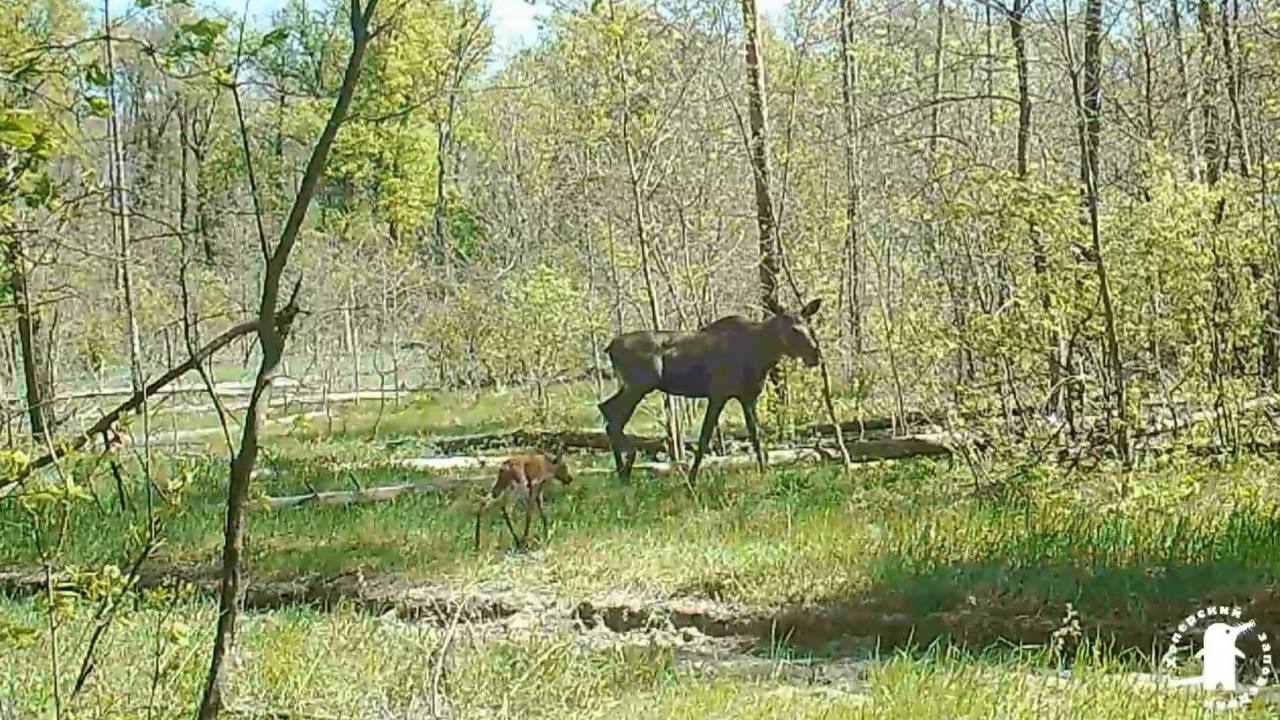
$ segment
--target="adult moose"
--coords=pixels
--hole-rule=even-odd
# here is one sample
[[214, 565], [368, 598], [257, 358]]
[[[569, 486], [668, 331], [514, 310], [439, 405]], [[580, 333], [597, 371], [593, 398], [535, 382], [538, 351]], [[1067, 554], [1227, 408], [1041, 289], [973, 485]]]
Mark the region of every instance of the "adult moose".
[[640, 401], [654, 389], [672, 395], [709, 400], [688, 482], [694, 484], [705, 450], [725, 404], [730, 398], [739, 400], [759, 467], [763, 472], [765, 460], [758, 435], [756, 404], [767, 376], [784, 355], [801, 359], [808, 368], [819, 364], [819, 350], [806, 321], [819, 310], [821, 299], [814, 299], [798, 313], [789, 313], [777, 305], [767, 308], [774, 314], [762, 323], [737, 315], [726, 316], [696, 332], [638, 331], [619, 335], [605, 348], [621, 387], [614, 395], [598, 405], [604, 418], [619, 477], [629, 478], [636, 452], [623, 432]]

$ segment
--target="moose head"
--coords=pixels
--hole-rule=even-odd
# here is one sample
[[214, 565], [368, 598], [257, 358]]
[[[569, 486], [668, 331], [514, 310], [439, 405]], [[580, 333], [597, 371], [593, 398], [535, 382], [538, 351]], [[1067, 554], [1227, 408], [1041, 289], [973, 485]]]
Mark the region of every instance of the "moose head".
[[816, 367], [819, 361], [819, 351], [816, 339], [808, 326], [808, 320], [817, 313], [821, 305], [821, 298], [809, 302], [797, 313], [790, 312], [775, 302], [766, 303], [767, 309], [773, 314], [764, 324], [770, 333], [778, 340], [782, 353], [787, 356], [799, 359], [808, 367]]

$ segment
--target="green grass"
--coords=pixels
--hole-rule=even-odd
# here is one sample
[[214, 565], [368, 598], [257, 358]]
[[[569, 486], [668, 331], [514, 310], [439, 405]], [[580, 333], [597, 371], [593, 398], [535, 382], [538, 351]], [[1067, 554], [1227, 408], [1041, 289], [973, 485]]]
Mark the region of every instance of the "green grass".
[[[973, 655], [943, 650], [890, 654], [868, 665], [864, 676], [827, 684], [781, 675], [736, 672], [731, 663], [712, 671], [679, 661], [671, 649], [655, 643], [589, 648], [566, 633], [475, 635], [464, 629], [450, 642], [443, 680], [433, 682], [444, 630], [336, 611], [329, 613], [287, 609], [246, 617], [227, 698], [236, 716], [263, 717], [285, 713], [340, 718], [426, 718], [435, 687], [456, 717], [595, 718], [901, 718], [949, 720], [956, 718], [1205, 718], [1197, 695], [1155, 691], [1131, 684], [1107, 655], [1090, 654], [1074, 667], [1074, 680], [1058, 684], [1043, 676], [1034, 653], [995, 652]], [[83, 718], [140, 717], [187, 718], [199, 697], [216, 607], [204, 601], [180, 601], [175, 604], [155, 603], [127, 612], [124, 621], [107, 636], [109, 662], [103, 662], [79, 696], [69, 694], [91, 624], [91, 607], [75, 607], [63, 618], [59, 633], [64, 708]], [[7, 641], [0, 665], [0, 706], [14, 717], [53, 718], [48, 635], [41, 615], [30, 602], [0, 602], [0, 625], [32, 630], [22, 642]], [[1266, 717], [1264, 707], [1231, 717]]]
[[[849, 482], [834, 468], [779, 468], [761, 477], [754, 472], [706, 475], [693, 498], [679, 481], [639, 476], [628, 486], [607, 475], [584, 476], [568, 488], [549, 492], [552, 538], [532, 557], [509, 556], [509, 536], [497, 515], [487, 519], [482, 552], [472, 550], [473, 507], [489, 476], [458, 493], [416, 494], [385, 503], [252, 512], [247, 559], [257, 578], [329, 577], [356, 571], [432, 583], [496, 582], [515, 588], [579, 598], [620, 589], [647, 597], [696, 596], [734, 603], [762, 612], [790, 613], [798, 625], [796, 642], [815, 651], [839, 651], [822, 645], [829, 629], [849, 634], [871, 614], [902, 613], [914, 621], [903, 628], [870, 628], [890, 644], [949, 635], [978, 644], [1001, 638], [1038, 642], [1069, 601], [1082, 613], [1087, 626], [1115, 634], [1128, 646], [1142, 647], [1169, 620], [1202, 602], [1237, 602], [1268, 596], [1280, 575], [1280, 507], [1268, 495], [1270, 466], [1254, 462], [1223, 471], [1202, 484], [1191, 471], [1154, 471], [1129, 483], [1183, 487], [1163, 494], [1124, 493], [1095, 477], [1087, 500], [1080, 499], [1079, 479], [1030, 478], [1003, 496], [974, 496], [968, 479], [942, 461], [861, 466]], [[221, 547], [221, 460], [191, 466], [195, 488], [166, 524], [162, 563], [212, 565]], [[92, 567], [122, 560], [123, 539], [142, 522], [142, 493], [135, 487], [127, 513], [120, 513], [112, 485], [102, 482], [100, 503], [76, 504], [65, 550], [68, 561]], [[264, 493], [289, 495], [311, 487], [375, 486], [422, 477], [387, 465], [338, 473], [325, 468], [358, 455], [331, 447], [304, 459], [275, 460], [276, 475], [258, 483]], [[0, 566], [30, 566], [36, 561], [27, 519], [10, 504], [0, 505]], [[1280, 607], [1257, 600], [1255, 611], [1280, 622]]]
[[[448, 695], [472, 716], [643, 717], [1198, 717], [1199, 702], [1125, 686], [1112, 670], [1142, 666], [1141, 656], [1173, 621], [1202, 604], [1244, 603], [1261, 625], [1280, 629], [1280, 496], [1275, 463], [1247, 458], [1226, 466], [1172, 455], [1136, 473], [1110, 469], [1066, 476], [1054, 469], [1027, 469], [977, 494], [966, 471], [941, 460], [859, 465], [850, 478], [831, 466], [704, 474], [693, 497], [678, 479], [637, 475], [630, 485], [583, 469], [609, 467], [604, 453], [571, 458], [580, 480], [549, 495], [552, 535], [534, 554], [512, 555], [501, 519], [489, 518], [481, 552], [471, 549], [475, 501], [490, 484], [491, 472], [455, 492], [411, 495], [376, 504], [251, 511], [246, 558], [255, 580], [331, 577], [352, 572], [458, 586], [477, 582], [577, 599], [619, 591], [644, 598], [701, 597], [778, 620], [777, 636], [761, 637], [758, 653], [829, 657], [865, 656], [876, 644], [888, 656], [858, 692], [829, 693], [812, 687], [702, 674], [657, 651], [637, 656], [585, 649], [558, 634], [478, 643], [459, 651]], [[288, 611], [251, 616], [235, 681], [238, 702], [346, 717], [381, 706], [411, 717], [409, 704], [423, 695], [422, 664], [439, 639], [438, 631], [339, 612]], [[431, 395], [381, 409], [369, 402], [336, 418], [333, 435], [319, 422], [270, 436], [254, 492], [277, 495], [393, 484], [428, 477], [393, 466], [389, 458], [422, 454], [437, 436], [518, 427], [530, 423], [520, 393]], [[154, 471], [161, 484], [184, 477], [188, 488], [172, 506], [156, 499], [166, 525], [159, 563], [209, 567], [220, 552], [227, 458], [173, 459], [157, 449]], [[67, 465], [97, 496], [72, 506], [61, 562], [89, 567], [125, 563], [144, 519], [145, 491], [135, 472], [126, 477], [125, 511], [107, 467], [86, 456]], [[1087, 647], [1099, 650], [1073, 667], [1082, 677], [1064, 689], [1024, 680], [1025, 670], [1046, 667], [1046, 656], [956, 654], [1010, 645], [1044, 646], [1069, 602], [1079, 611]], [[138, 659], [104, 668], [94, 707], [140, 707], [142, 655], [153, 649], [155, 618], [141, 610], [111, 647]], [[172, 642], [172, 674], [160, 697], [192, 703], [205, 665], [212, 609], [201, 600], [183, 604], [179, 613], [192, 634]], [[45, 630], [29, 648], [0, 643], [0, 697], [21, 698], [35, 714], [48, 687]], [[37, 561], [28, 516], [10, 499], [0, 503], [0, 568], [29, 568]], [[595, 388], [576, 384], [555, 389], [553, 426], [590, 425]], [[39, 626], [30, 601], [0, 603], [4, 623]], [[639, 418], [640, 431], [652, 431], [653, 414]]]

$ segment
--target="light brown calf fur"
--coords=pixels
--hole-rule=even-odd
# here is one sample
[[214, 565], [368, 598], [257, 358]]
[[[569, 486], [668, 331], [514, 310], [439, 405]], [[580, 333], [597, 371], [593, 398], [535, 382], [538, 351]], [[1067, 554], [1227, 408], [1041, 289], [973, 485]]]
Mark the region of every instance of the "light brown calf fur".
[[[532, 511], [536, 509], [541, 519], [544, 538], [547, 534], [547, 519], [542, 507], [541, 496], [543, 487], [548, 480], [555, 478], [565, 485], [572, 483], [573, 479], [567, 464], [558, 456], [549, 457], [539, 453], [515, 455], [501, 465], [489, 497], [482, 504], [477, 513], [474, 537], [475, 549], [480, 549], [480, 532], [482, 516], [496, 503], [500, 503], [503, 517], [517, 547], [525, 547], [529, 534]], [[518, 537], [506, 508], [513, 493], [526, 498], [524, 532]]]

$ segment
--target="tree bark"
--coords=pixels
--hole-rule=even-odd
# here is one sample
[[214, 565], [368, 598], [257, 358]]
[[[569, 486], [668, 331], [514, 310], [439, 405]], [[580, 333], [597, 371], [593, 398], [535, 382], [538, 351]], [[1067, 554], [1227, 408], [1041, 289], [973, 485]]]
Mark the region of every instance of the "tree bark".
[[117, 100], [115, 89], [115, 76], [110, 7], [109, 0], [103, 0], [104, 45], [105, 69], [109, 82], [107, 92], [109, 108], [108, 127], [110, 148], [109, 179], [113, 213], [113, 228], [117, 234], [118, 247], [117, 270], [121, 294], [121, 304], [125, 319], [130, 362], [130, 375], [132, 388], [136, 391], [143, 386], [140, 341], [133, 300], [131, 256], [131, 203], [125, 185], [125, 163], [120, 135]]
[[759, 27], [759, 15], [756, 0], [742, 0], [745, 37], [745, 50], [749, 97], [748, 115], [751, 134], [751, 155], [759, 237], [759, 279], [762, 304], [767, 310], [778, 307], [778, 279], [780, 263], [776, 237], [776, 221], [771, 195], [771, 180], [768, 119], [763, 52]]
[[18, 235], [9, 237], [6, 260], [9, 266], [9, 285], [14, 297], [14, 304], [17, 310], [17, 327], [28, 416], [33, 440], [41, 445], [54, 424], [53, 409], [49, 404], [54, 396], [40, 329], [41, 323], [39, 309], [32, 306], [23, 244]]
[[930, 134], [928, 140], [929, 155], [931, 164], [935, 159], [938, 138], [940, 131], [940, 115], [942, 107], [940, 100], [942, 90], [944, 47], [946, 27], [946, 13], [945, 0], [936, 0], [935, 17], [934, 51], [932, 67], [932, 85], [930, 115]]
[[1205, 169], [1205, 181], [1212, 186], [1220, 179], [1222, 168], [1221, 140], [1218, 127], [1218, 115], [1216, 98], [1219, 81], [1214, 36], [1214, 16], [1208, 0], [1199, 0], [1198, 9], [1198, 21], [1202, 38], [1201, 47], [1201, 113], [1203, 125], [1203, 154]]
[[1086, 5], [1083, 72], [1084, 76], [1081, 110], [1083, 115], [1082, 156], [1082, 178], [1086, 193], [1090, 237], [1104, 320], [1104, 350], [1111, 379], [1114, 408], [1113, 437], [1117, 452], [1126, 465], [1132, 462], [1128, 416], [1127, 386], [1120, 355], [1116, 317], [1102, 244], [1099, 225], [1100, 203], [1101, 80], [1102, 18], [1102, 0], [1088, 0]]
[[1236, 46], [1235, 35], [1238, 29], [1238, 0], [1221, 0], [1221, 38], [1225, 70], [1227, 77], [1227, 91], [1231, 114], [1232, 133], [1238, 156], [1239, 173], [1246, 178], [1251, 175], [1251, 164], [1249, 146], [1244, 126], [1244, 121], [1240, 98], [1243, 82], [1243, 75], [1239, 60], [1236, 56]]
[[[632, 120], [630, 83], [621, 37], [615, 37], [614, 46], [620, 89], [622, 93], [621, 130], [627, 165], [632, 210], [637, 229], [637, 236], [640, 248], [642, 273], [650, 322], [653, 330], [661, 330], [661, 313], [653, 278], [650, 241], [644, 191], [645, 179], [642, 175], [632, 134]], [[683, 458], [683, 442], [679, 431], [675, 403], [672, 396], [662, 393], [664, 423], [668, 440], [668, 452], [673, 461], [678, 462]], [[610, 3], [610, 13], [614, 13], [614, 6]]]
[[847, 265], [847, 311], [851, 337], [851, 348], [856, 366], [863, 351], [862, 294], [862, 255], [860, 226], [862, 213], [861, 118], [858, 102], [859, 67], [853, 53], [852, 33], [857, 14], [856, 0], [841, 0], [839, 26], [841, 54], [843, 112], [845, 139], [843, 144], [846, 186], [845, 209], [846, 228], [845, 237], [845, 261]]
[[1184, 45], [1182, 22], [1181, 0], [1170, 0], [1170, 10], [1171, 32], [1173, 38], [1177, 72], [1182, 98], [1191, 171], [1193, 179], [1199, 180], [1201, 163], [1198, 137], [1192, 99], [1192, 91], [1187, 66], [1187, 57]]
[[1142, 56], [1144, 125], [1143, 132], [1145, 139], [1149, 141], [1154, 140], [1155, 130], [1154, 93], [1155, 95], [1153, 61], [1145, 5], [1146, 0], [1136, 0], [1135, 10]]
[[[379, 0], [368, 0], [362, 8], [360, 0], [351, 0], [349, 14], [352, 46], [339, 91], [330, 116], [314, 148], [278, 243], [267, 262], [258, 316], [257, 333], [262, 355], [249, 407], [246, 411], [240, 447], [231, 464], [222, 556], [218, 619], [213, 644], [211, 662], [198, 712], [198, 720], [213, 720], [221, 712], [229, 656], [233, 649], [244, 590], [242, 571], [245, 508], [250, 482], [258, 451], [258, 433], [265, 417], [272, 382], [281, 359], [294, 313], [277, 314], [282, 277], [313, 196], [323, 177], [328, 156], [339, 129], [347, 115], [371, 34], [370, 24]], [[286, 306], [295, 310], [299, 279]]]
[[[1033, 105], [1030, 93], [1030, 66], [1026, 40], [1024, 19], [1030, 0], [1014, 0], [1012, 7], [1008, 12], [1010, 36], [1014, 48], [1017, 73], [1018, 126], [1015, 155], [1017, 178], [1025, 183], [1029, 177], [1029, 150], [1031, 138]], [[1051, 411], [1061, 411], [1063, 394], [1060, 387], [1061, 369], [1060, 347], [1062, 342], [1055, 331], [1047, 339], [1049, 347], [1046, 360], [1049, 386], [1044, 409]], [[1033, 254], [1033, 267], [1039, 286], [1037, 295], [1041, 310], [1048, 319], [1051, 313], [1051, 304], [1047, 289], [1047, 259], [1039, 228], [1031, 221], [1028, 228]]]

